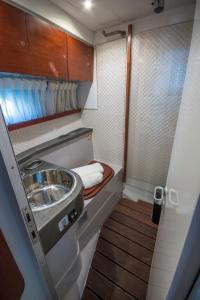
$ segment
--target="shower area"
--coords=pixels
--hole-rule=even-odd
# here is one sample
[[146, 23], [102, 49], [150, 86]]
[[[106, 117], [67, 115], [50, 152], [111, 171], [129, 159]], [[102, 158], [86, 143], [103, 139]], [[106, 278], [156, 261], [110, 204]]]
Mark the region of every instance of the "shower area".
[[133, 41], [132, 74], [131, 91], [128, 159], [128, 165], [127, 184], [125, 190], [128, 196], [150, 200], [155, 186], [165, 186], [171, 154], [176, 126], [183, 89], [190, 46], [192, 30], [192, 22], [187, 22], [169, 26], [135, 35]]
[[[124, 195], [134, 200], [141, 199], [151, 202], [154, 186], [165, 186], [179, 109], [183, 89], [192, 33], [193, 21], [188, 21], [182, 23], [161, 27], [143, 32], [133, 34], [132, 49], [132, 63], [129, 130], [128, 157], [127, 178], [124, 190]], [[126, 38], [106, 42], [96, 46], [96, 65], [97, 97], [98, 107], [94, 110], [84, 110], [82, 115], [83, 125], [94, 127], [94, 149], [97, 159], [120, 165], [123, 165], [124, 121], [125, 82], [126, 66]]]

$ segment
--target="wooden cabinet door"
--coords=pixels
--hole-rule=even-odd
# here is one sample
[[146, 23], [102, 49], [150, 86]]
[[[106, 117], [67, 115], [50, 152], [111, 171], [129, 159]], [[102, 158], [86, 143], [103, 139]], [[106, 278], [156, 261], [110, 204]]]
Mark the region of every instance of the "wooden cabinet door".
[[31, 58], [30, 65], [32, 74], [36, 75], [60, 78], [67, 79], [67, 70], [66, 47], [66, 34], [53, 26], [37, 17], [26, 14], [27, 32], [30, 46], [30, 50]]
[[8, 48], [21, 49], [28, 48], [26, 29], [25, 17], [25, 13], [19, 9], [16, 8], [2, 1], [0, 1], [0, 49], [2, 50], [3, 47]]
[[28, 58], [26, 54], [28, 50], [28, 42], [26, 28], [25, 13], [19, 9], [16, 8], [0, 0], [0, 72], [7, 72], [26, 73], [28, 69]]
[[93, 69], [94, 51], [93, 47], [91, 47], [76, 39], [70, 36], [67, 36], [68, 59], [68, 66], [69, 80], [93, 81]]

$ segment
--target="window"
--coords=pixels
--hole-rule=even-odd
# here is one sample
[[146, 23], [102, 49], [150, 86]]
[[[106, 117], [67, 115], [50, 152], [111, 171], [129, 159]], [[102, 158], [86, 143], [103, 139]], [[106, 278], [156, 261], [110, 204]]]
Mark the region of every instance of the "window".
[[37, 79], [16, 77], [0, 76], [0, 103], [5, 120], [7, 125], [11, 125], [14, 124], [28, 121], [48, 116], [53, 115], [72, 110], [78, 109], [77, 90], [77, 84], [73, 82], [52, 81]]

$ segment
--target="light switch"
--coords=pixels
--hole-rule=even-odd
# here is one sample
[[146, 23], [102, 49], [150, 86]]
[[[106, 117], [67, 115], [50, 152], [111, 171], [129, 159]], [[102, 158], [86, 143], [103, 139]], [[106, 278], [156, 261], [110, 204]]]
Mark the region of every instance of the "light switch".
[[69, 223], [69, 220], [67, 215], [61, 219], [58, 224], [59, 230], [61, 232], [66, 228]]

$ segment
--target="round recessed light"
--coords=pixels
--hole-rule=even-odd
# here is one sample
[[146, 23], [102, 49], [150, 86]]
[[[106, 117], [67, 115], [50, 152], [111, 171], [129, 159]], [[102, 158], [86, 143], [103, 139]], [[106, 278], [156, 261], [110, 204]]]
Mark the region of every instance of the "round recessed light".
[[91, 9], [93, 4], [92, 1], [93, 0], [85, 0], [83, 4], [85, 8], [85, 9], [90, 10]]

